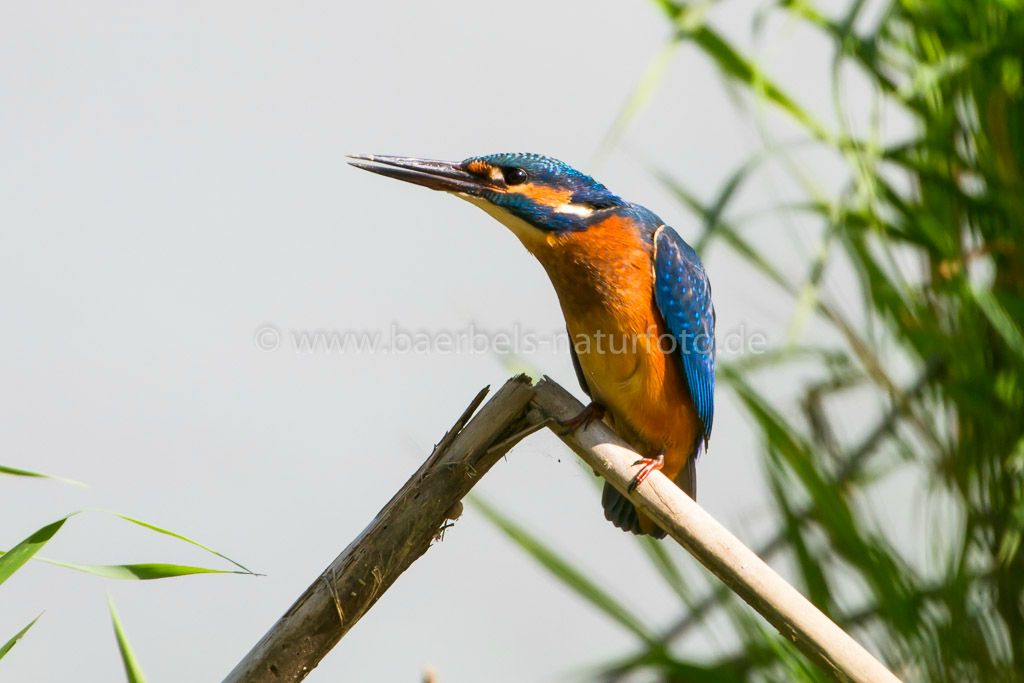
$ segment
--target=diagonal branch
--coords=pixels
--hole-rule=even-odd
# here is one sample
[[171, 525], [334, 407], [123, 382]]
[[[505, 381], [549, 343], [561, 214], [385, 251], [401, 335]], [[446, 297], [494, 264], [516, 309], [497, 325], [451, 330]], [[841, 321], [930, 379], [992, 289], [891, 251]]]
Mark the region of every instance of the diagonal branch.
[[[225, 683], [301, 681], [404, 571], [428, 549], [439, 531], [461, 511], [461, 499], [508, 449], [539, 426], [549, 426], [591, 467], [624, 493], [632, 479], [638, 455], [601, 422], [568, 434], [557, 425], [579, 414], [583, 404], [547, 377], [535, 386], [523, 375], [509, 380], [473, 418], [469, 419], [486, 392], [481, 392], [437, 446], [429, 458], [360, 535], [320, 575], [225, 679]], [[628, 497], [721, 580], [836, 679], [856, 683], [898, 683], [896, 677], [658, 471]]]
[[[941, 359], [934, 357], [927, 362], [925, 367], [911, 386], [900, 394], [900, 398], [859, 445], [838, 468], [835, 477], [836, 486], [844, 486], [861, 471], [866, 460], [874, 453], [888, 434], [892, 433], [900, 419], [906, 414], [911, 404], [930, 384], [944, 367]], [[668, 643], [681, 637], [700, 622], [707, 613], [724, 599], [729, 589], [723, 586], [712, 591], [703, 598], [677, 622], [667, 629], [662, 637], [663, 642]], [[786, 546], [785, 530], [778, 530], [770, 539], [755, 551], [762, 558], [770, 558]], [[813, 518], [814, 506], [808, 506], [797, 513], [798, 521], [805, 522]]]
[[[481, 391], [419, 469], [354, 541], [335, 559], [228, 675], [224, 683], [276, 683], [302, 680], [414, 561], [425, 553], [450, 516], [457, 518], [461, 499], [513, 444], [506, 439], [526, 426], [524, 416], [533, 393], [531, 380], [523, 374], [508, 381], [473, 419], [469, 419], [488, 391]], [[502, 441], [504, 448], [491, 448]]]
[[[898, 683], [898, 679], [866, 650], [841, 629], [666, 477], [659, 472], [652, 473], [638, 489], [629, 494], [628, 488], [636, 471], [634, 465], [639, 455], [602, 423], [593, 423], [586, 429], [560, 436], [585, 462], [628, 498], [734, 592], [758, 612], [807, 656], [837, 680], [858, 683]], [[567, 391], [546, 377], [537, 385], [534, 403], [547, 418], [563, 421], [579, 413], [583, 406]]]

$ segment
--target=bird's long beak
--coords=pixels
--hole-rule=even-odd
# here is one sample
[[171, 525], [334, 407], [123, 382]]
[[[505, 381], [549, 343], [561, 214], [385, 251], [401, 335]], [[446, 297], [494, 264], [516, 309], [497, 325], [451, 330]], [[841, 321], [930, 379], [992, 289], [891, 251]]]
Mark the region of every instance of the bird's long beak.
[[482, 191], [491, 187], [488, 180], [473, 175], [464, 170], [459, 162], [452, 162], [404, 157], [372, 155], [348, 155], [350, 165], [362, 169], [436, 190], [479, 196]]

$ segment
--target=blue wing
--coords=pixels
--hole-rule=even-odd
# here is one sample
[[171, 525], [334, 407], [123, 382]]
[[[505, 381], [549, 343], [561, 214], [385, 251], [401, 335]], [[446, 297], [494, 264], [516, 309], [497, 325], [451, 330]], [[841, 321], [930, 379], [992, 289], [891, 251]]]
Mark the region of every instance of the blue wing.
[[695, 251], [669, 226], [662, 226], [654, 235], [654, 258], [655, 302], [670, 331], [677, 341], [680, 358], [693, 402], [704, 429], [703, 440], [706, 448], [711, 433], [714, 409], [715, 327], [715, 314], [711, 298], [711, 287], [701, 262]]

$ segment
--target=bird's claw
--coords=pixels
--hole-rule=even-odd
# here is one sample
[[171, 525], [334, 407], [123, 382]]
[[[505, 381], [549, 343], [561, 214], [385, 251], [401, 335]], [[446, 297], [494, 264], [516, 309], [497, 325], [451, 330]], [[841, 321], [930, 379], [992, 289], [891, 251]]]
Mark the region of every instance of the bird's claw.
[[559, 423], [562, 435], [566, 435], [575, 431], [580, 428], [585, 428], [590, 425], [593, 421], [602, 419], [606, 413], [605, 407], [597, 402], [591, 402], [579, 413], [575, 416]]
[[660, 453], [655, 458], [642, 458], [633, 463], [633, 466], [642, 465], [641, 469], [635, 476], [628, 487], [627, 491], [631, 493], [654, 471], [661, 470], [664, 465], [664, 455]]

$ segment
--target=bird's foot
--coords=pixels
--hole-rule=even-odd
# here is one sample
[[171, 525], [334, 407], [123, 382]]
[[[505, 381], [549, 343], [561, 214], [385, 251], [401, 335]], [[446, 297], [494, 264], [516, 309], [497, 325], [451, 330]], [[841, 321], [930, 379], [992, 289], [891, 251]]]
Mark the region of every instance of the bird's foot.
[[655, 458], [642, 458], [633, 463], [634, 466], [639, 465], [643, 466], [633, 479], [628, 488], [628, 492], [632, 492], [654, 471], [663, 469], [664, 463], [664, 454], [660, 453]]
[[592, 401], [577, 415], [567, 420], [563, 421], [559, 424], [563, 434], [568, 434], [575, 431], [580, 428], [585, 428], [594, 421], [602, 419], [606, 413], [606, 408], [595, 401]]

